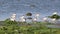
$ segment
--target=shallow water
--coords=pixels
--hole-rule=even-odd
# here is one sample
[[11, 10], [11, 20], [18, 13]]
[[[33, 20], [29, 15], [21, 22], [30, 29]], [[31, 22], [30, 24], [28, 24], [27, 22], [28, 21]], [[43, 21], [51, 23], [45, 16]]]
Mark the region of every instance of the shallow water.
[[5, 20], [5, 19], [10, 17], [13, 13], [16, 13], [17, 14], [16, 19], [17, 20], [19, 20], [19, 17], [26, 14], [28, 12], [34, 13], [33, 14], [33, 18], [35, 14], [38, 13], [40, 14], [39, 18], [41, 21], [41, 18], [51, 15], [52, 15], [53, 12], [58, 12], [59, 15], [60, 11], [59, 13], [60, 9], [60, 0], [0, 0], [0, 20]]

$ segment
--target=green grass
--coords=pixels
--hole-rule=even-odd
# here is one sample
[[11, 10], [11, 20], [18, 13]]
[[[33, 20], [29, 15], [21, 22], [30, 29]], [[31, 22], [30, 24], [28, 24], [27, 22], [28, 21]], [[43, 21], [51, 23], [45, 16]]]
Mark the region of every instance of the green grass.
[[[2, 26], [1, 24], [0, 29], [0, 34], [60, 34], [60, 29], [53, 28], [51, 29], [45, 26], [46, 25], [48, 24], [49, 25], [51, 24], [41, 22], [31, 23], [32, 24], [28, 23], [22, 22], [24, 23], [20, 22], [18, 22], [14, 21], [16, 22], [8, 21], [4, 21], [5, 24]], [[17, 24], [20, 23], [19, 25]]]

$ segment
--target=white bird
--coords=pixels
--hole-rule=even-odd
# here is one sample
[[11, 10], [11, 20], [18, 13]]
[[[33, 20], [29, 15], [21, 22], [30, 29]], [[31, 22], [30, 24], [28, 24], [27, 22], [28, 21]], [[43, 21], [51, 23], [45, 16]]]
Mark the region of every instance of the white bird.
[[52, 13], [55, 14], [57, 14], [57, 12]]
[[34, 18], [33, 20], [36, 21], [38, 19]]
[[43, 18], [44, 21], [48, 19], [47, 18]]
[[52, 21], [55, 21], [57, 19], [52, 19]]
[[39, 15], [40, 14], [36, 14], [37, 18]]

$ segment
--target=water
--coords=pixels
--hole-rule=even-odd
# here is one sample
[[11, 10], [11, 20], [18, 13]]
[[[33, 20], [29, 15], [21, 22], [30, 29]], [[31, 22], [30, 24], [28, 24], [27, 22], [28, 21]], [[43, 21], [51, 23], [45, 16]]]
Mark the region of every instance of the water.
[[51, 28], [60, 28], [60, 25], [46, 25], [46, 27]]
[[17, 20], [19, 20], [19, 17], [26, 14], [28, 12], [34, 13], [33, 14], [33, 18], [35, 14], [38, 13], [41, 15], [39, 17], [40, 21], [42, 17], [43, 18], [47, 16], [52, 15], [52, 13], [56, 11], [56, 13], [57, 11], [59, 15], [60, 14], [59, 10], [60, 12], [60, 0], [0, 0], [0, 20], [5, 20], [5, 19], [10, 17], [13, 13], [16, 13], [17, 14], [16, 19]]

